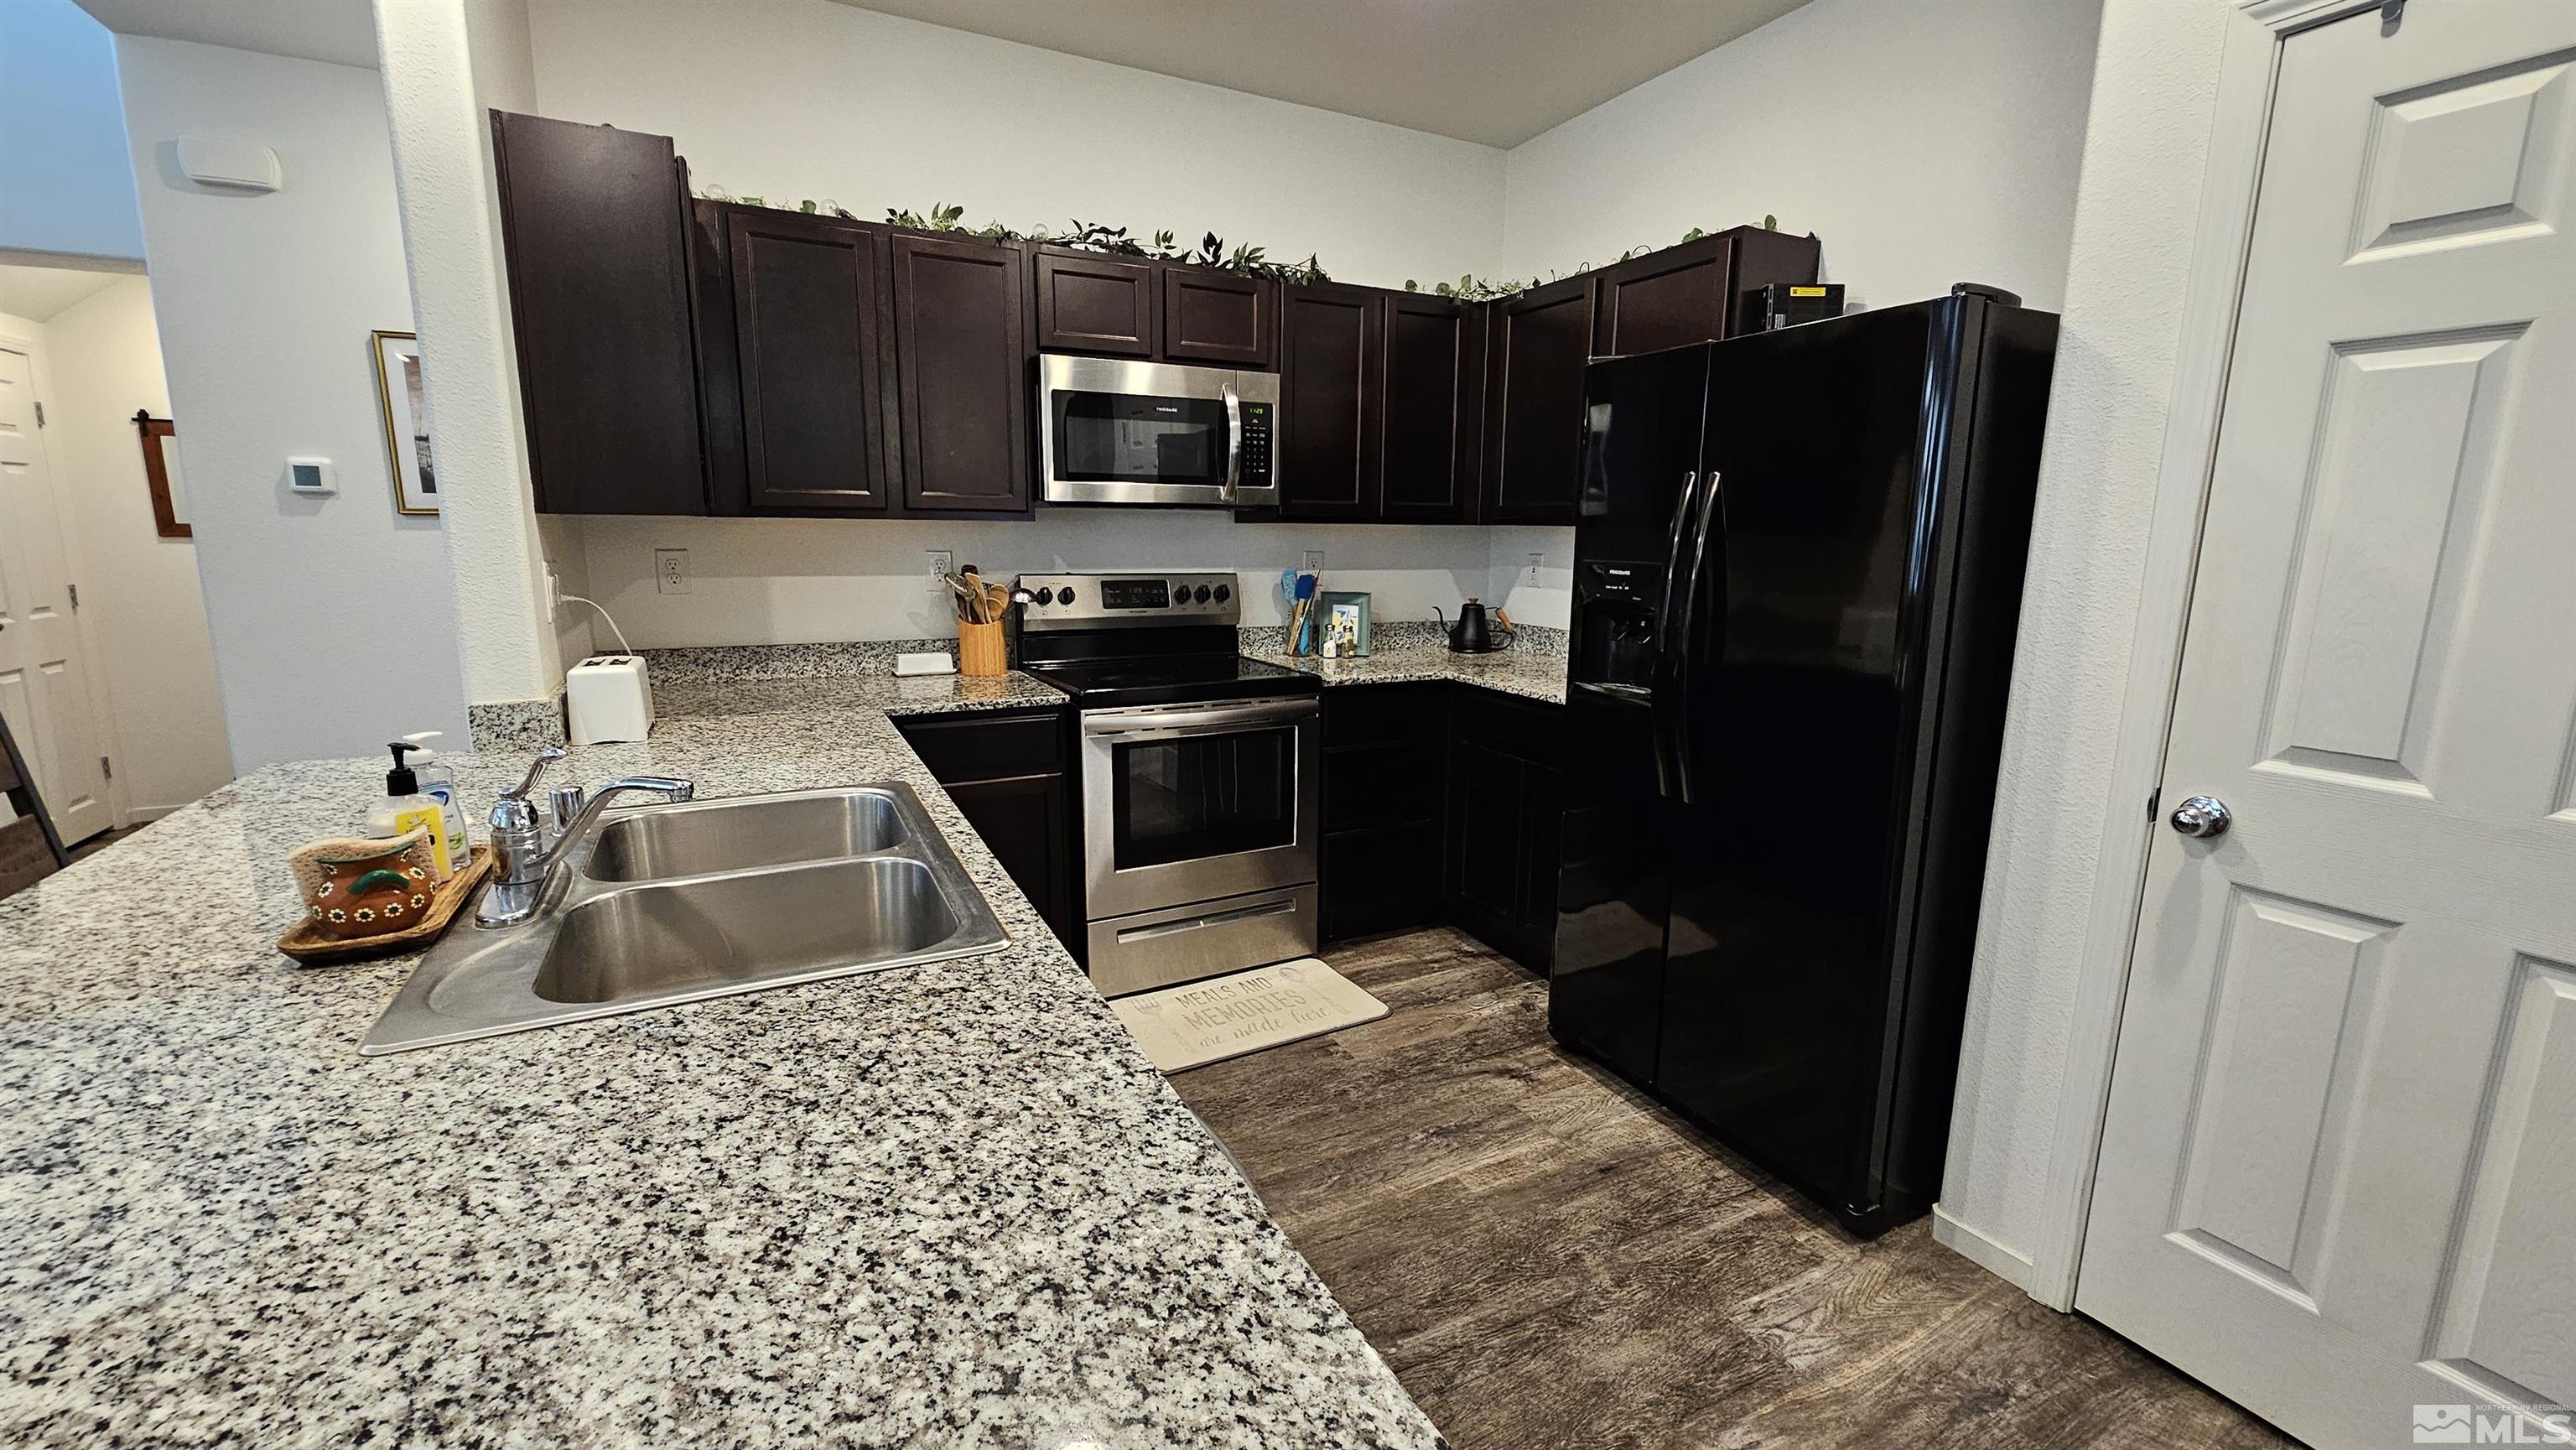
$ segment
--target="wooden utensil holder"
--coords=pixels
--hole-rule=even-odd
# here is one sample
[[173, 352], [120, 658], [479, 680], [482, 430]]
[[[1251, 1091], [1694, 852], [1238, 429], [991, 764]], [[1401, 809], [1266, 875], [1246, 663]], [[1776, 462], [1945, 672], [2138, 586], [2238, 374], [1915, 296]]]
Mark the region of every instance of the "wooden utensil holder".
[[995, 677], [1004, 675], [1008, 669], [1005, 627], [1002, 622], [978, 623], [962, 621], [958, 624], [959, 672], [962, 676]]

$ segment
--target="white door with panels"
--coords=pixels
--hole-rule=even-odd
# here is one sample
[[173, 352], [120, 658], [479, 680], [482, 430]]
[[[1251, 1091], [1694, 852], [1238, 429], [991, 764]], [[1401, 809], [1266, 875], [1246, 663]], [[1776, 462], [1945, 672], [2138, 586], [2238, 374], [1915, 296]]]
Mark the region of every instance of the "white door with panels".
[[2077, 1306], [2321, 1450], [2450, 1441], [2514, 1426], [2545, 1444], [2576, 1397], [2576, 4], [2566, 0], [2417, 0], [2391, 28], [2376, 9], [2292, 35], [2283, 43], [2159, 801], [2168, 823], [2151, 852], [2077, 1294]]
[[31, 359], [23, 352], [0, 348], [0, 706], [31, 765], [48, 811], [66, 844], [84, 839], [112, 826], [97, 728], [93, 716], [54, 496], [38, 439]]

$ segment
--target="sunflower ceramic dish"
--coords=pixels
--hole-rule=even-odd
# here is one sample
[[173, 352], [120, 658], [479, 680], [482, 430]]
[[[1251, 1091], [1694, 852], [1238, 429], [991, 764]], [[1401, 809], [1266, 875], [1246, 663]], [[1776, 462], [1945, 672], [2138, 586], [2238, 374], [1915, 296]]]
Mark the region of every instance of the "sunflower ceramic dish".
[[279, 951], [305, 962], [346, 960], [423, 946], [440, 934], [485, 875], [491, 862], [488, 847], [475, 847], [466, 865], [443, 883], [434, 881], [426, 830], [391, 839], [335, 838], [307, 843], [289, 856], [305, 907], [305, 917], [279, 939]]

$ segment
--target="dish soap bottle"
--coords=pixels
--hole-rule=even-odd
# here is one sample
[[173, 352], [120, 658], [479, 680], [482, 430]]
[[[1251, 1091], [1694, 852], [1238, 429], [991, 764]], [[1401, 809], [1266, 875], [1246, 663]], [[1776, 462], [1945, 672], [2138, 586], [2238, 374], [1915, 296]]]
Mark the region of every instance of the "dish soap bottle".
[[402, 836], [418, 827], [427, 830], [435, 876], [442, 883], [454, 874], [455, 864], [448, 853], [443, 809], [437, 798], [421, 792], [417, 775], [404, 761], [414, 746], [405, 741], [390, 743], [394, 767], [386, 776], [386, 795], [370, 813], [365, 824], [368, 837], [386, 839]]
[[452, 771], [442, 765], [439, 756], [429, 743], [443, 737], [443, 732], [427, 731], [408, 734], [403, 737], [411, 746], [408, 763], [414, 772], [421, 792], [437, 799], [441, 804], [444, 823], [443, 835], [451, 869], [460, 869], [470, 860], [464, 813], [457, 799], [457, 789]]

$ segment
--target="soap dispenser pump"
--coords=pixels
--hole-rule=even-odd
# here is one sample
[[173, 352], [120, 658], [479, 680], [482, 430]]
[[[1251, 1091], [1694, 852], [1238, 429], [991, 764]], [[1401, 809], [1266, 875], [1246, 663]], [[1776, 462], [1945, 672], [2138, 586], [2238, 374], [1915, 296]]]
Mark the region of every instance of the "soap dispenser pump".
[[421, 792], [418, 777], [407, 758], [416, 747], [406, 740], [389, 743], [393, 766], [386, 776], [385, 798], [376, 805], [367, 818], [367, 833], [370, 838], [387, 839], [401, 836], [418, 827], [427, 831], [435, 874], [440, 882], [449, 879], [456, 866], [449, 852], [444, 827], [444, 804], [436, 797]]

